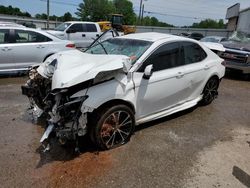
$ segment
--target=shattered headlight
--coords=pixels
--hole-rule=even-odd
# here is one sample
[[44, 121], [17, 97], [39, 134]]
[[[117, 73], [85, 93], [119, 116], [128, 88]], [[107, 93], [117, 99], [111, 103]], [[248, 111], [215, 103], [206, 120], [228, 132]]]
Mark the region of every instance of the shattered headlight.
[[57, 68], [57, 62], [58, 64], [57, 59], [53, 59], [52, 61], [49, 61], [45, 63], [46, 72], [46, 76], [49, 77], [53, 77], [51, 76], [55, 73], [54, 72]]
[[49, 74], [53, 74], [57, 67], [57, 59], [54, 59], [54, 60], [47, 64], [46, 63], [47, 71]]

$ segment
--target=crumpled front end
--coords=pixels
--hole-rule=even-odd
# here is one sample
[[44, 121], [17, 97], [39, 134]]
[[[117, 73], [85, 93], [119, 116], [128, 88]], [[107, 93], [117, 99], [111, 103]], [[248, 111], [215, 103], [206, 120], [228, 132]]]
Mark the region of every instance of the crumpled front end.
[[83, 53], [76, 50], [77, 51], [67, 51], [58, 53], [51, 56], [41, 65], [37, 68], [32, 69], [30, 72], [30, 78], [24, 86], [22, 86], [22, 90], [23, 94], [28, 96], [32, 104], [31, 104], [33, 112], [39, 111], [39, 117], [43, 112], [46, 116], [47, 120], [47, 128], [40, 141], [44, 146], [44, 152], [50, 149], [50, 136], [53, 131], [61, 144], [65, 144], [69, 140], [77, 140], [77, 137], [84, 136], [87, 132], [87, 114], [95, 109], [85, 107], [82, 111], [83, 102], [88, 98], [87, 92], [86, 92], [74, 97], [74, 94], [80, 91], [87, 90], [91, 87], [104, 82], [111, 80], [119, 74], [121, 73], [125, 74], [130, 69], [131, 65], [130, 59], [126, 56], [122, 55], [96, 55]]
[[37, 120], [43, 113], [46, 109], [46, 103], [45, 99], [50, 91], [51, 89], [51, 80], [40, 75], [37, 70], [37, 67], [34, 67], [30, 70], [29, 75], [29, 80], [27, 81], [25, 85], [21, 86], [22, 94], [27, 96], [29, 99], [30, 105], [30, 109], [34, 119]]

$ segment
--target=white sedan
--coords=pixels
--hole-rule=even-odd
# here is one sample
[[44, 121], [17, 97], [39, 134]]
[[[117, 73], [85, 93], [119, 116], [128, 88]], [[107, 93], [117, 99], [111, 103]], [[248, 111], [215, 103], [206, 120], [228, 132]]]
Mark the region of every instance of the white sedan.
[[4, 25], [0, 26], [0, 74], [6, 74], [14, 73], [27, 70], [31, 65], [38, 64], [42, 62], [48, 57], [60, 51], [69, 50], [75, 48], [75, 44], [70, 41], [62, 40], [44, 31], [19, 26], [14, 24], [12, 25]]
[[[52, 80], [51, 89], [53, 105], [45, 109], [51, 109], [50, 116], [50, 125], [41, 141], [42, 143], [53, 129], [58, 133], [59, 140], [71, 139], [88, 133], [92, 139], [92, 141], [102, 149], [110, 149], [125, 143], [128, 141], [134, 130], [134, 126], [143, 123], [156, 119], [193, 107], [199, 103], [205, 105], [210, 104], [218, 94], [218, 89], [220, 81], [224, 75], [225, 71], [223, 64], [223, 60], [201, 43], [192, 39], [165, 34], [157, 33], [143, 33], [139, 34], [132, 34], [120, 37], [112, 38], [102, 42], [97, 42], [84, 53], [77, 51], [62, 52], [54, 55], [38, 68], [37, 71], [43, 78]], [[39, 97], [28, 93], [38, 93], [30, 86], [25, 86], [28, 88], [23, 88], [23, 93], [31, 97]], [[45, 108], [43, 104], [38, 105]], [[68, 127], [72, 121], [72, 126]]]

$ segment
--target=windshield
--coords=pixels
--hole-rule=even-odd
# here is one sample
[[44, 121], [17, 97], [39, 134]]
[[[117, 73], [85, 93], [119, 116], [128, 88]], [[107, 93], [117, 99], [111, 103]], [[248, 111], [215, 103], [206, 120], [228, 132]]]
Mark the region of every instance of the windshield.
[[229, 40], [234, 41], [245, 43], [249, 43], [250, 41], [250, 34], [247, 34], [243, 32], [237, 31], [235, 31], [231, 36], [230, 38], [229, 36]]
[[63, 31], [71, 24], [69, 23], [63, 23], [59, 25], [54, 29], [57, 31]]
[[86, 51], [86, 53], [97, 54], [106, 54], [121, 55], [125, 55], [131, 58], [132, 64], [134, 64], [139, 57], [147, 50], [152, 43], [152, 42], [147, 41], [130, 39], [118, 38], [111, 38], [90, 48]]

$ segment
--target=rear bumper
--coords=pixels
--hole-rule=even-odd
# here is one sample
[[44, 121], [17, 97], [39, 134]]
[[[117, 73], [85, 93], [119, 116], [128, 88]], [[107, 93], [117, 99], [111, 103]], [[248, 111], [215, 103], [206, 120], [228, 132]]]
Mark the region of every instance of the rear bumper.
[[250, 64], [246, 63], [239, 63], [230, 61], [226, 61], [225, 67], [228, 69], [231, 69], [238, 70], [242, 71], [243, 74], [249, 74], [250, 72]]

